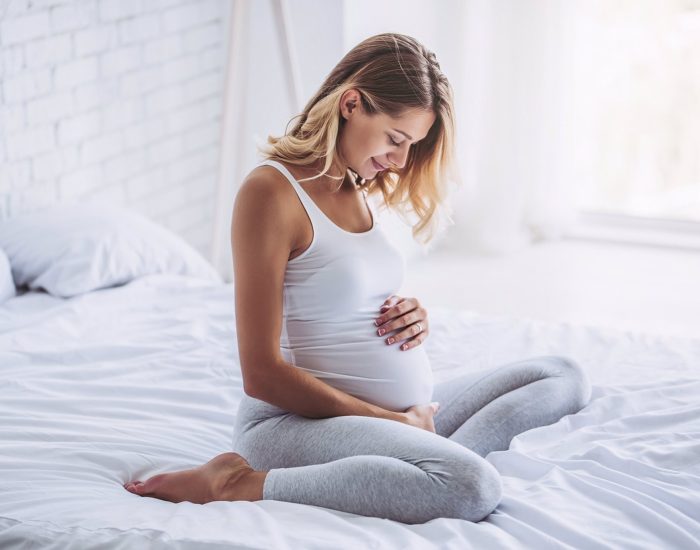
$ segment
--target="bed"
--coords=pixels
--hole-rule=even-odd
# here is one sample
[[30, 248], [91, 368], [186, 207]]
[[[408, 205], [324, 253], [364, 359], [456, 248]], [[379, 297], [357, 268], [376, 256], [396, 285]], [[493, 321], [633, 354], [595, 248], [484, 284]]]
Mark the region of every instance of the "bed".
[[[180, 548], [185, 549], [236, 548], [698, 548], [700, 539], [700, 339], [666, 337], [576, 325], [482, 315], [475, 311], [431, 308], [431, 336], [425, 343], [438, 382], [469, 372], [535, 355], [560, 354], [575, 358], [588, 371], [594, 388], [590, 404], [578, 413], [515, 437], [508, 451], [490, 453], [486, 458], [503, 475], [503, 498], [496, 510], [481, 523], [442, 518], [417, 526], [280, 501], [189, 503], [173, 503], [135, 496], [122, 488], [125, 481], [197, 466], [230, 449], [237, 406], [244, 392], [237, 353], [232, 284], [226, 284], [200, 264], [183, 268], [163, 260], [157, 269], [136, 269], [108, 280], [115, 267], [102, 258], [103, 273], [90, 285], [56, 288], [71, 277], [65, 265], [52, 278], [45, 273], [57, 264], [56, 256], [43, 263], [43, 289], [21, 270], [44, 253], [28, 252], [27, 229], [51, 220], [32, 218], [7, 232], [0, 224], [0, 249], [5, 248], [15, 279], [23, 282], [0, 306], [0, 548]], [[105, 250], [118, 258], [120, 245], [113, 236]], [[131, 259], [131, 267], [150, 258], [148, 250]], [[90, 223], [84, 220], [71, 233], [73, 239]], [[55, 255], [56, 242], [42, 248]], [[171, 250], [181, 256], [182, 242]]]

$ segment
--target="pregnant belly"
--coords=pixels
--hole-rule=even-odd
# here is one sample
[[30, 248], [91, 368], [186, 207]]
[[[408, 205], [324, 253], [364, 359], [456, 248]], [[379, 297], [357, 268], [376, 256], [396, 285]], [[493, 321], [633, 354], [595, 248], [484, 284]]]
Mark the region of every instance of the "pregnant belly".
[[[295, 345], [281, 348], [285, 360], [308, 372], [332, 386], [363, 400], [393, 411], [402, 411], [416, 404], [426, 404], [431, 401], [433, 389], [433, 374], [429, 359], [422, 344], [401, 352], [399, 344], [387, 345], [384, 337], [378, 337], [372, 328], [367, 329], [363, 327], [357, 331], [344, 331], [342, 336], [337, 334], [332, 337], [328, 334], [324, 337], [306, 335], [303, 339], [299, 335], [291, 340]], [[300, 345], [303, 340], [305, 345]]]

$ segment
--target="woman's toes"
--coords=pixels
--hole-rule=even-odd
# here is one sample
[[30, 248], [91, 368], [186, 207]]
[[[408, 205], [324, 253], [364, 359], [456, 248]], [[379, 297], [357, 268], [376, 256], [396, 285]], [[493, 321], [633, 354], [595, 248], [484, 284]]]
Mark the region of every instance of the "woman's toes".
[[124, 488], [130, 492], [137, 494], [139, 494], [143, 491], [144, 485], [144, 483], [140, 481], [136, 481], [134, 482], [128, 482], [124, 484]]

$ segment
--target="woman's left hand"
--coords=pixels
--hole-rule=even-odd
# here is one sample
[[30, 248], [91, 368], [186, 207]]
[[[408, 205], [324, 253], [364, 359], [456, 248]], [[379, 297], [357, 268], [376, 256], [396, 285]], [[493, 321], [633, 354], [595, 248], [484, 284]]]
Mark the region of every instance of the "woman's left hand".
[[384, 340], [389, 345], [408, 339], [399, 347], [403, 351], [418, 346], [427, 338], [429, 331], [427, 312], [420, 304], [416, 298], [403, 298], [392, 294], [380, 308], [380, 315], [375, 321], [375, 325], [378, 326], [377, 335], [382, 336], [394, 330], [401, 330], [397, 333]]

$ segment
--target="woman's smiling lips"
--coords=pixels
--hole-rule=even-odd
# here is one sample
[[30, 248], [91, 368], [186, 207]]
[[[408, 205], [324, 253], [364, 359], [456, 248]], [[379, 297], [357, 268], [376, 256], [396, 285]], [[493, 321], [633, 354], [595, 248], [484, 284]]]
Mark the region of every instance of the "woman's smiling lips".
[[386, 168], [375, 161], [374, 158], [371, 158], [372, 161], [374, 166], [377, 170], [378, 171], [382, 171], [386, 169]]

